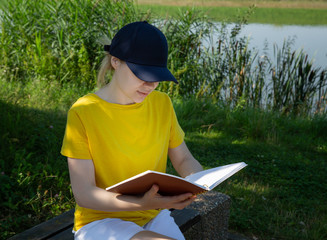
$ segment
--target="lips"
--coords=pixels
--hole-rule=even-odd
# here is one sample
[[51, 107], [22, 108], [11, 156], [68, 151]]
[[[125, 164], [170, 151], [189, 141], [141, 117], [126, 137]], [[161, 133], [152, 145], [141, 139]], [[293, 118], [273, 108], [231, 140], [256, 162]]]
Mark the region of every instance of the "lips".
[[150, 92], [145, 92], [137, 91], [140, 95], [146, 97], [148, 95], [149, 95]]

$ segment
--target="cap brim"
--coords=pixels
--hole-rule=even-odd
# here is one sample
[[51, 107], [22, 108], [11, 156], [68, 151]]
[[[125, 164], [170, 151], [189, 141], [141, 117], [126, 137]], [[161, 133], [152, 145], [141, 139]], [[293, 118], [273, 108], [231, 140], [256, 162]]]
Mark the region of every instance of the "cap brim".
[[126, 62], [126, 63], [135, 76], [144, 81], [149, 82], [153, 82], [172, 81], [178, 83], [176, 79], [169, 70], [165, 67], [150, 66], [146, 65], [135, 64], [130, 62]]

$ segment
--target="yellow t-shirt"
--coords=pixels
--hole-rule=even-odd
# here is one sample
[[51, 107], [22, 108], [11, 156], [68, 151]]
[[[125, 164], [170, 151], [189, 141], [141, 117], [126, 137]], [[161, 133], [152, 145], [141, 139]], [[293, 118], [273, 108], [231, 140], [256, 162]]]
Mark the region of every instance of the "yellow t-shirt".
[[[103, 100], [95, 94], [89, 94], [79, 99], [71, 108], [68, 113], [67, 124], [61, 152], [62, 155], [72, 158], [83, 159], [92, 159], [95, 169], [95, 173], [96, 185], [103, 189], [142, 172], [148, 170], [153, 170], [162, 172], [166, 171], [168, 148], [174, 148], [180, 145], [184, 139], [184, 133], [179, 125], [170, 99], [165, 93], [154, 91], [147, 96], [143, 102], [130, 105], [122, 105], [110, 103]], [[76, 204], [74, 230], [76, 231], [83, 226], [94, 221], [106, 218], [119, 218], [128, 221], [132, 221], [141, 226], [142, 226], [158, 214], [158, 210], [122, 212], [104, 212], [81, 207]]]

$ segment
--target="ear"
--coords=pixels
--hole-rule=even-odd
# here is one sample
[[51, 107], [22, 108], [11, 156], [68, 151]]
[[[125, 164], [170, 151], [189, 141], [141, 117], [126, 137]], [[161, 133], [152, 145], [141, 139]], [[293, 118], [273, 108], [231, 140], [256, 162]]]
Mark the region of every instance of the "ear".
[[111, 59], [111, 64], [114, 69], [116, 69], [121, 62], [120, 59], [119, 59], [116, 57], [112, 56]]

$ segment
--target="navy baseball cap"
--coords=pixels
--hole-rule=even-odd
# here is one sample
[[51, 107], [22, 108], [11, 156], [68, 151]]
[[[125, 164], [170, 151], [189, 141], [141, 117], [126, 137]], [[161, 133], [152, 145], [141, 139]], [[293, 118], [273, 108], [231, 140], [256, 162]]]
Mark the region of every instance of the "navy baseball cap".
[[111, 45], [105, 45], [103, 49], [112, 55], [126, 62], [127, 65], [134, 74], [140, 79], [144, 81], [151, 82], [171, 81], [178, 83], [176, 79], [168, 69], [167, 67], [168, 51], [168, 46], [166, 38], [162, 32], [159, 29], [145, 21], [135, 22], [128, 24], [120, 29], [113, 38]]

